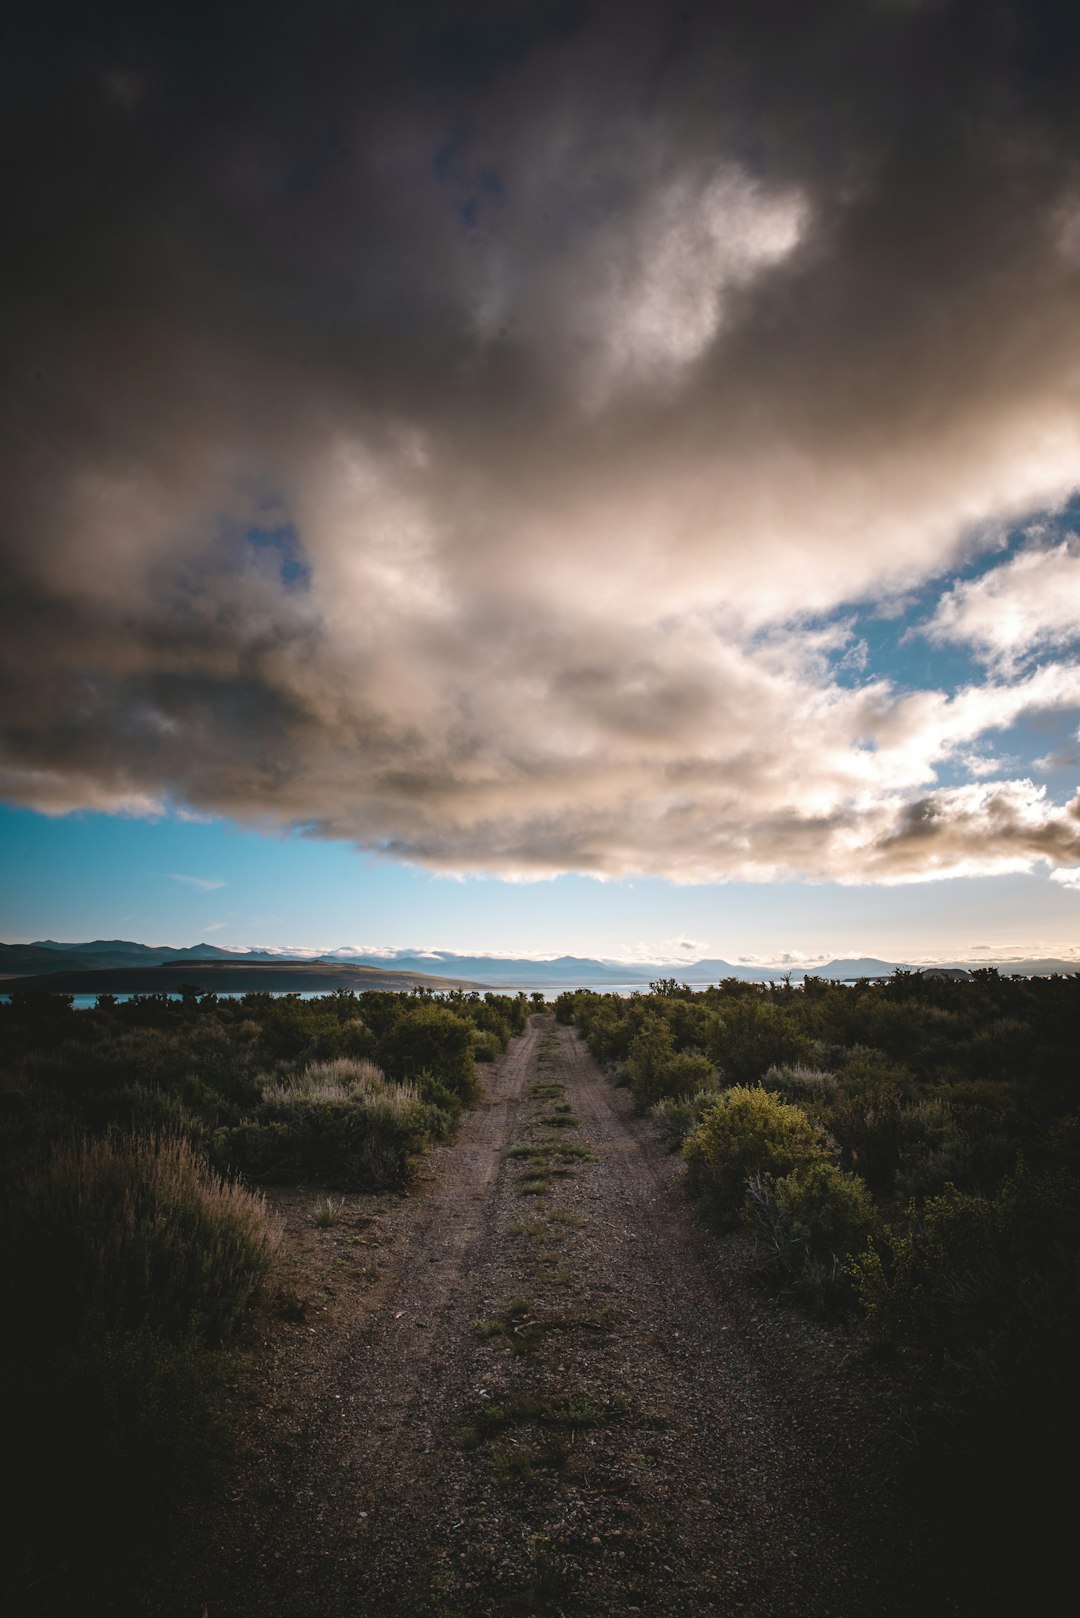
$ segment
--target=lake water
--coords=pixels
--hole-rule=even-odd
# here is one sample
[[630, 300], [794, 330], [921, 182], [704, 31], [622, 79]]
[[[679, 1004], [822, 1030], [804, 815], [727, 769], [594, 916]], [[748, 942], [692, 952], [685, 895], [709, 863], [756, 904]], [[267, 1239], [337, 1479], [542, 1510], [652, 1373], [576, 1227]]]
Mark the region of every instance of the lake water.
[[[648, 993], [648, 984], [637, 983], [625, 984], [591, 984], [587, 983], [572, 986], [602, 993], [612, 993], [622, 996], [643, 992]], [[71, 996], [75, 1009], [91, 1009], [96, 1006], [99, 996], [95, 993], [82, 993]], [[546, 1002], [553, 1002], [564, 989], [560, 987], [535, 988], [522, 985], [521, 993], [543, 992]], [[322, 998], [328, 991], [299, 991], [299, 997], [303, 1000]], [[494, 986], [489, 992], [511, 996], [519, 992], [517, 988]], [[220, 991], [216, 997], [238, 999], [243, 998], [243, 993], [235, 991]], [[114, 996], [117, 1002], [125, 1002], [137, 997], [131, 994], [119, 993]], [[0, 1002], [9, 1003], [12, 996], [0, 993]], [[290, 991], [261, 991], [272, 993], [276, 998]], [[178, 993], [172, 993], [167, 997], [177, 1001], [183, 997]], [[705, 985], [695, 985], [699, 988]]]

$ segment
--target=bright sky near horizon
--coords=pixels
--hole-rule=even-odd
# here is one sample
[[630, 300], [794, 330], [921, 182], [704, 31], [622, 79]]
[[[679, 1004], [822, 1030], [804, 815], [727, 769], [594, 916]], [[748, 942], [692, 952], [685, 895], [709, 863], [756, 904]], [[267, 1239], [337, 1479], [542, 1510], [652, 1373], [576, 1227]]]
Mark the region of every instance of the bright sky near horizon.
[[0, 273], [15, 383], [2, 405], [0, 936], [331, 947], [346, 944], [680, 959], [966, 958], [1080, 952], [1080, 17], [1042, 0], [792, 4], [426, 3], [346, 10], [314, 5], [170, 17], [170, 7], [49, 7], [20, 23], [7, 119], [10, 148], [26, 154], [12, 187], [13, 252]]

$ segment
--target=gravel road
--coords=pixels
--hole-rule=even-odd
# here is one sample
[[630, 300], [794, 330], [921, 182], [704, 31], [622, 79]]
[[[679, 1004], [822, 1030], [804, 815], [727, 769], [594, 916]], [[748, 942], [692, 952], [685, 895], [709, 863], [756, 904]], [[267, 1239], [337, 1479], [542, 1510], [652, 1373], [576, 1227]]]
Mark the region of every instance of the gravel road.
[[297, 1303], [264, 1323], [250, 1373], [234, 1393], [245, 1448], [228, 1507], [183, 1523], [156, 1610], [176, 1618], [500, 1618], [532, 1613], [581, 1618], [640, 1613], [656, 1618], [915, 1618], [954, 1610], [919, 1573], [922, 1534], [894, 1490], [897, 1456], [880, 1408], [877, 1377], [848, 1328], [818, 1324], [754, 1286], [745, 1239], [711, 1234], [685, 1196], [678, 1160], [667, 1158], [594, 1064], [576, 1033], [542, 1014], [485, 1075], [485, 1096], [408, 1197], [347, 1197], [333, 1226], [316, 1228], [313, 1190], [274, 1198], [286, 1226], [286, 1262]]

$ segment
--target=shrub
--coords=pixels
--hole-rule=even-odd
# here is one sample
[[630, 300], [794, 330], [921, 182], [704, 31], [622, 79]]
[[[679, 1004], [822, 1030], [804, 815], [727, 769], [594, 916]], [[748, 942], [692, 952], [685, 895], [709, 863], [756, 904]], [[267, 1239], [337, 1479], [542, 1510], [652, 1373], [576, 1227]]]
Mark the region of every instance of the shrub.
[[364, 1094], [377, 1093], [385, 1087], [385, 1078], [381, 1068], [369, 1059], [354, 1059], [341, 1056], [309, 1063], [283, 1081], [279, 1087], [293, 1095], [320, 1095], [332, 1090]]
[[[215, 1400], [222, 1367], [213, 1347], [231, 1335], [266, 1275], [277, 1237], [260, 1199], [214, 1175], [183, 1140], [113, 1137], [60, 1147], [24, 1172], [8, 1190], [4, 1276], [8, 1298], [21, 1303], [19, 1332], [7, 1334], [0, 1346], [8, 1404], [7, 1453], [19, 1480], [18, 1497], [9, 1515], [19, 1559], [5, 1565], [19, 1611], [29, 1589], [44, 1581], [64, 1601], [62, 1546], [85, 1610], [121, 1610], [118, 1587], [139, 1574], [139, 1558], [180, 1493], [220, 1479], [230, 1446]], [[129, 1597], [122, 1610], [138, 1610], [138, 1601]]]
[[575, 1015], [575, 991], [562, 991], [556, 998], [554, 1004], [554, 1012], [556, 1020], [559, 1024], [565, 1026], [573, 1023]]
[[55, 1086], [72, 1108], [97, 1130], [113, 1122], [126, 1124], [124, 1092], [136, 1083], [146, 1095], [158, 1094], [163, 1124], [170, 1127], [167, 1116], [171, 1098], [181, 1097], [188, 1112], [212, 1127], [236, 1119], [253, 1098], [249, 1051], [238, 1044], [216, 1016], [202, 1017], [184, 1026], [158, 1028], [137, 1026], [119, 1028], [106, 1016], [95, 1012], [78, 1014], [92, 1020], [77, 1030], [82, 1037], [52, 1052], [34, 1051], [36, 1076]]
[[767, 1070], [762, 1085], [768, 1090], [777, 1092], [783, 1099], [796, 1102], [809, 1107], [816, 1114], [834, 1099], [838, 1091], [837, 1079], [832, 1072], [797, 1063], [786, 1065], [774, 1065]]
[[705, 1193], [718, 1213], [729, 1222], [737, 1217], [745, 1198], [748, 1178], [755, 1175], [782, 1176], [821, 1160], [827, 1155], [824, 1133], [802, 1110], [759, 1087], [736, 1086], [722, 1093], [688, 1137], [683, 1148], [693, 1189]]
[[184, 1138], [197, 1150], [203, 1149], [209, 1132], [202, 1116], [185, 1104], [185, 1098], [172, 1089], [152, 1088], [137, 1082], [101, 1097], [103, 1113], [123, 1135], [151, 1137], [166, 1135], [175, 1138]]
[[[713, 1021], [707, 1053], [728, 1077], [742, 1084], [758, 1083], [770, 1066], [797, 1063], [807, 1055], [807, 1042], [800, 1030], [793, 1014], [762, 994], [756, 993], [725, 996], [721, 1016]], [[747, 989], [757, 990], [757, 985], [745, 985]]]
[[276, 1238], [260, 1198], [213, 1173], [184, 1140], [111, 1137], [60, 1148], [25, 1178], [17, 1191], [11, 1213], [10, 1296], [35, 1297], [34, 1320], [43, 1331], [67, 1341], [82, 1320], [92, 1317], [114, 1326], [213, 1343], [228, 1337], [268, 1270]]
[[700, 1123], [706, 1111], [716, 1101], [717, 1093], [715, 1086], [688, 1096], [666, 1097], [653, 1105], [648, 1111], [656, 1136], [669, 1152], [680, 1151], [687, 1137]]
[[866, 1251], [852, 1267], [873, 1340], [898, 1352], [913, 1375], [924, 1411], [947, 1415], [954, 1424], [975, 1406], [1010, 1389], [1017, 1408], [1030, 1400], [1067, 1403], [1073, 1396], [1074, 1358], [1080, 1326], [1080, 1187], [1073, 1175], [1061, 1171], [1045, 1175], [1015, 1174], [994, 1197], [951, 1189], [908, 1211], [907, 1226], [891, 1233], [882, 1249]]
[[876, 1224], [876, 1215], [865, 1182], [828, 1161], [816, 1161], [776, 1180], [759, 1174], [750, 1177], [744, 1215], [755, 1236], [756, 1245], [768, 1271], [793, 1289], [819, 1311], [849, 1295], [851, 1290], [846, 1268], [852, 1254], [864, 1250]]
[[941, 1195], [949, 1186], [964, 1191], [993, 1190], [1016, 1167], [1017, 1143], [998, 1133], [977, 1126], [964, 1129], [964, 1121], [951, 1104], [951, 1100], [932, 1098], [905, 1110], [896, 1181], [896, 1194], [906, 1202]]
[[266, 1183], [313, 1179], [344, 1189], [362, 1190], [401, 1185], [410, 1177], [415, 1159], [429, 1143], [431, 1116], [415, 1085], [388, 1083], [379, 1068], [367, 1061], [341, 1058], [309, 1065], [288, 1083], [267, 1084], [255, 1116], [219, 1138], [219, 1151], [230, 1165]]
[[[1018, 1172], [993, 1197], [951, 1190], [910, 1211], [907, 1225], [853, 1263], [852, 1271], [873, 1342], [893, 1353], [897, 1363], [921, 1489], [939, 1511], [949, 1511], [959, 1557], [970, 1567], [983, 1568], [996, 1599], [1003, 1581], [1017, 1581], [1001, 1609], [1016, 1610], [1029, 1593], [1032, 1570], [1037, 1569], [1048, 1589], [1068, 1574], [1070, 1516], [1055, 1457], [1067, 1462], [1069, 1439], [1080, 1421], [1076, 1369], [1080, 1340], [1080, 1183], [1067, 1170], [1041, 1175]], [[1018, 1544], [1025, 1548], [1019, 1560], [1009, 1548]]]
[[1071, 1578], [1071, 1497], [1059, 1482], [1080, 1417], [1076, 1372], [1080, 1338], [1080, 1185], [1074, 1174], [1060, 1170], [1042, 1176], [1018, 1172], [993, 1197], [951, 1190], [910, 1211], [906, 1225], [853, 1263], [853, 1274], [873, 1341], [895, 1356], [918, 1490], [940, 1521], [947, 1521], [956, 1560], [967, 1582], [976, 1569], [983, 1588], [976, 1592], [981, 1610], [1021, 1611], [1039, 1589], [1049, 1594]]
[[834, 1050], [831, 1054], [836, 1063], [835, 1071], [807, 1090], [806, 1101], [813, 1114], [839, 1146], [842, 1166], [860, 1175], [877, 1195], [892, 1195], [903, 1140], [905, 1104], [917, 1092], [912, 1073], [891, 1061], [878, 1050], [863, 1046], [853, 1046], [845, 1050]]
[[905, 1109], [901, 1092], [887, 1086], [851, 1089], [838, 1077], [836, 1091], [830, 1102], [814, 1109], [816, 1115], [839, 1146], [842, 1161], [847, 1168], [861, 1175], [876, 1193], [885, 1196], [892, 1195], [905, 1131]]
[[602, 1064], [626, 1061], [636, 1034], [637, 1021], [628, 1014], [625, 1005], [614, 997], [579, 996], [576, 1003], [575, 1020], [582, 1026], [590, 1053]]
[[412, 1081], [423, 1105], [426, 1124], [432, 1139], [442, 1140], [447, 1136], [463, 1110], [463, 1103], [457, 1094], [427, 1069], [421, 1069], [414, 1076]]
[[630, 1084], [638, 1110], [644, 1110], [663, 1098], [683, 1099], [698, 1093], [716, 1092], [720, 1082], [719, 1076], [707, 1057], [699, 1053], [681, 1052], [675, 1054], [647, 1080]]
[[473, 1050], [474, 1061], [488, 1063], [496, 1061], [502, 1053], [505, 1047], [496, 1033], [479, 1031], [474, 1035]]
[[379, 1041], [379, 1060], [388, 1077], [400, 1081], [411, 1079], [421, 1068], [426, 1069], [467, 1105], [476, 1098], [477, 1085], [473, 1055], [474, 1028], [472, 1022], [442, 1006], [426, 1003], [408, 1009], [394, 1021]]
[[470, 1004], [468, 1011], [478, 1035], [494, 1036], [498, 1055], [506, 1049], [517, 1021], [516, 1004], [506, 996], [489, 995], [482, 1001]]
[[719, 1083], [718, 1076], [708, 1058], [698, 1053], [676, 1052], [672, 1028], [666, 1019], [653, 1015], [645, 1018], [637, 1035], [630, 1044], [626, 1078], [640, 1112], [666, 1097], [683, 1097]]

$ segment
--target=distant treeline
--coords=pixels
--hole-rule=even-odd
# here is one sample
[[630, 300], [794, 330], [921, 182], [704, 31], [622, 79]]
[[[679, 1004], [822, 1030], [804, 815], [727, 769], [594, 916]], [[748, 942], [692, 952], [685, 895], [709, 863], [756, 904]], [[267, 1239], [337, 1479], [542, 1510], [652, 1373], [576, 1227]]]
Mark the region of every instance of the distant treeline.
[[847, 986], [809, 977], [800, 989], [727, 981], [699, 993], [668, 979], [632, 999], [579, 991], [558, 997], [556, 1016], [579, 1027], [591, 1050], [686, 1164], [688, 1180], [718, 1230], [749, 1229], [760, 1276], [817, 1312], [848, 1312], [870, 1354], [880, 1354], [920, 1497], [929, 1504], [959, 1585], [979, 1590], [983, 1611], [1005, 1610], [1065, 1570], [1070, 1518], [1058, 1468], [1072, 1466], [1080, 1409], [1080, 977], [1003, 978], [990, 968], [961, 983], [900, 972], [887, 980]]
[[17, 1552], [2, 1568], [8, 1610], [29, 1613], [138, 1609], [140, 1577], [176, 1501], [193, 1490], [218, 1487], [225, 1475], [230, 1445], [218, 1392], [253, 1304], [273, 1304], [276, 1228], [257, 1187], [294, 1182], [347, 1192], [404, 1186], [430, 1143], [445, 1137], [478, 1091], [476, 1064], [494, 1060], [526, 1025], [527, 996], [340, 991], [315, 1000], [257, 992], [229, 1000], [192, 990], [178, 1000], [161, 993], [120, 1002], [102, 994], [95, 1009], [75, 1011], [69, 995], [30, 991], [0, 1005], [0, 1255], [11, 1324], [0, 1342], [9, 1474], [18, 1484], [7, 1525]]

